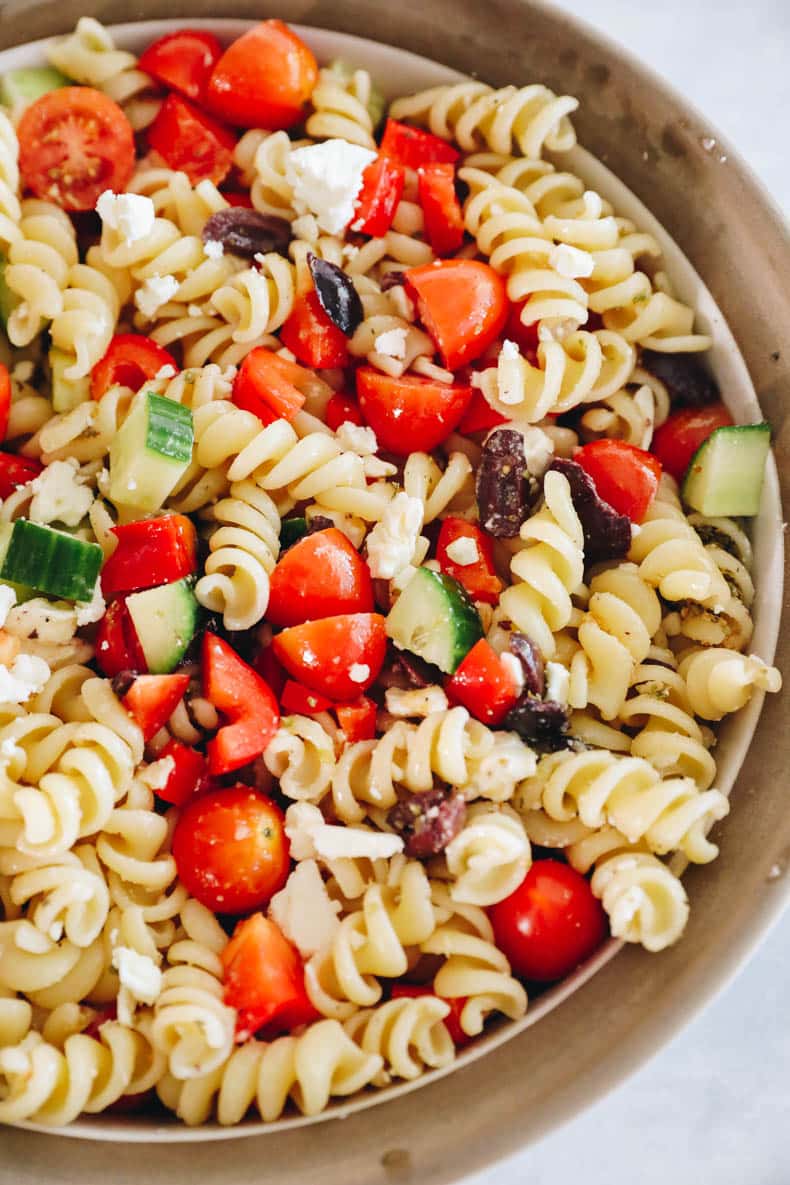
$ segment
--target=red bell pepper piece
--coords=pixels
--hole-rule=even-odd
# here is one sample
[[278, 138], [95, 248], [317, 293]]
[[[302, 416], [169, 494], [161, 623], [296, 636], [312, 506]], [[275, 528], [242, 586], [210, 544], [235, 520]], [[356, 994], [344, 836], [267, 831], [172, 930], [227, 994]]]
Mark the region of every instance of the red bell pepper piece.
[[516, 678], [485, 639], [481, 639], [466, 656], [453, 675], [445, 681], [445, 691], [451, 703], [463, 705], [477, 719], [488, 725], [496, 727], [502, 722], [519, 698], [520, 688]]
[[226, 191], [222, 190], [222, 195], [231, 207], [252, 209], [254, 206], [249, 192], [231, 191]]
[[369, 568], [358, 552], [343, 533], [334, 526], [303, 537], [286, 551], [271, 574], [267, 619], [275, 625], [296, 626], [308, 621], [344, 614], [372, 612], [374, 606], [373, 587]]
[[353, 231], [374, 237], [383, 237], [391, 227], [397, 207], [401, 199], [405, 182], [404, 170], [400, 164], [381, 155], [366, 168], [363, 174], [361, 190], [355, 204], [355, 211], [349, 226]]
[[137, 677], [122, 700], [123, 705], [142, 730], [144, 741], [148, 742], [167, 722], [186, 692], [190, 678], [186, 672], [162, 675], [142, 675]]
[[6, 366], [0, 363], [0, 442], [4, 441], [7, 435], [11, 405], [12, 387], [10, 375]]
[[362, 696], [352, 703], [335, 705], [335, 711], [338, 723], [348, 743], [354, 743], [359, 741], [370, 740], [375, 737], [377, 706], [375, 702], [367, 697]]
[[507, 422], [506, 418], [489, 405], [481, 391], [474, 387], [468, 408], [458, 426], [458, 431], [463, 434], [471, 434], [476, 432], [487, 431], [500, 424]]
[[624, 441], [613, 439], [602, 439], [586, 445], [577, 451], [573, 458], [593, 480], [599, 496], [621, 514], [627, 515], [634, 523], [641, 523], [657, 492], [662, 470], [661, 462], [655, 456]]
[[460, 1018], [467, 1001], [467, 997], [446, 998], [437, 996], [432, 985], [414, 985], [403, 983], [394, 983], [391, 992], [391, 999], [432, 995], [444, 1000], [450, 1007], [450, 1011], [443, 1021], [456, 1047], [461, 1048], [469, 1044], [474, 1038], [466, 1034], [461, 1027]]
[[287, 674], [275, 655], [272, 645], [270, 644], [258, 651], [253, 660], [252, 667], [263, 679], [271, 689], [275, 695], [279, 699], [284, 689], [287, 679]]
[[380, 148], [381, 155], [389, 158], [408, 168], [415, 169], [434, 163], [455, 163], [461, 155], [451, 144], [428, 132], [388, 118]]
[[197, 541], [196, 530], [190, 519], [180, 514], [171, 514], [155, 518], [117, 525], [111, 531], [119, 539], [115, 552], [105, 561], [101, 574], [102, 594], [107, 598], [123, 593], [127, 593], [175, 582], [197, 571]]
[[345, 702], [358, 697], [375, 681], [382, 667], [386, 651], [385, 618], [373, 612], [340, 615], [309, 622], [285, 630], [274, 638], [273, 645], [276, 656], [293, 678], [331, 699]]
[[110, 678], [123, 672], [147, 673], [147, 663], [130, 614], [123, 598], [119, 597], [108, 605], [106, 611], [99, 624], [96, 637], [95, 650], [96, 661], [102, 672]]
[[303, 407], [306, 398], [295, 384], [311, 376], [303, 368], [263, 347], [257, 347], [246, 356], [234, 380], [232, 395], [232, 400], [237, 406], [255, 414], [265, 426], [280, 418], [290, 422]]
[[321, 306], [317, 293], [312, 290], [294, 300], [293, 309], [280, 330], [280, 340], [304, 365], [314, 368], [345, 367], [349, 361], [347, 339], [340, 329], [335, 326]]
[[348, 422], [363, 427], [364, 421], [356, 401], [352, 397], [339, 393], [332, 396], [327, 404], [324, 417], [327, 425], [332, 431], [336, 431], [342, 423]]
[[[477, 524], [453, 516], [443, 519], [437, 544], [437, 559], [442, 571], [456, 579], [466, 590], [474, 600], [493, 605], [497, 603], [503, 587], [495, 568], [492, 541]], [[478, 557], [470, 563], [462, 564], [450, 556], [447, 549], [458, 540], [470, 540], [469, 551], [474, 547]]]
[[242, 1044], [266, 1025], [282, 1032], [317, 1019], [319, 1015], [309, 999], [305, 989], [303, 964], [297, 951], [275, 924], [259, 912], [239, 923], [232, 938], [221, 954], [224, 976], [224, 1002], [237, 1010], [236, 1041]]
[[462, 246], [464, 235], [464, 222], [462, 210], [455, 189], [455, 166], [450, 163], [435, 163], [426, 165], [419, 170], [419, 202], [424, 214], [426, 236], [434, 252], [441, 257], [451, 255]]
[[480, 356], [500, 334], [507, 319], [509, 307], [504, 280], [485, 262], [469, 259], [448, 259], [410, 269], [403, 274], [407, 290], [416, 302], [420, 319], [435, 342], [444, 364], [449, 370], [454, 370]]
[[195, 749], [173, 738], [159, 752], [159, 759], [171, 758], [174, 764], [165, 786], [155, 792], [158, 798], [175, 806], [182, 807], [195, 795], [206, 777], [207, 769], [207, 758]]
[[281, 709], [284, 713], [288, 713], [309, 716], [326, 711], [335, 706], [332, 701], [297, 682], [289, 679], [286, 683], [279, 697]]
[[176, 94], [169, 94], [147, 132], [149, 144], [164, 160], [171, 169], [186, 173], [193, 185], [207, 179], [217, 184], [223, 181], [232, 168], [236, 137], [233, 132]]
[[0, 499], [6, 499], [21, 486], [25, 485], [36, 478], [43, 470], [43, 465], [36, 459], [0, 452]]
[[357, 391], [360, 409], [367, 424], [373, 428], [380, 447], [397, 455], [406, 456], [415, 451], [431, 451], [444, 441], [460, 422], [472, 397], [472, 388], [465, 385], [443, 383], [416, 375], [406, 374], [396, 377], [385, 374], [369, 366], [362, 366], [357, 372]]
[[139, 69], [152, 76], [166, 87], [176, 91], [197, 104], [205, 100], [210, 77], [223, 52], [221, 44], [215, 35], [205, 30], [181, 29], [161, 37], [145, 50], [138, 62]]
[[151, 339], [142, 335], [132, 334], [119, 334], [113, 338], [105, 354], [93, 368], [91, 374], [91, 396], [98, 401], [111, 387], [121, 385], [137, 392], [146, 381], [153, 379], [163, 366], [171, 366], [174, 374], [180, 370], [173, 356]]
[[237, 770], [262, 754], [279, 727], [279, 709], [273, 691], [256, 671], [241, 659], [228, 643], [207, 631], [203, 636], [202, 657], [204, 695], [227, 720], [207, 746], [210, 774], [217, 776]]
[[694, 454], [711, 433], [718, 428], [733, 425], [732, 417], [722, 403], [714, 403], [705, 406], [682, 408], [676, 411], [657, 429], [652, 441], [651, 450], [661, 463], [664, 469], [678, 481], [682, 480]]

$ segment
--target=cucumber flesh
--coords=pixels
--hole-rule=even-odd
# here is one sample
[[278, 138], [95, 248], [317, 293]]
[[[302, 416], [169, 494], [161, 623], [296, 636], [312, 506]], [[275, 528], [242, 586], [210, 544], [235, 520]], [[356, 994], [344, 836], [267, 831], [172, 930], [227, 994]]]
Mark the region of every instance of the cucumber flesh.
[[191, 409], [149, 391], [138, 394], [126, 419], [110, 447], [110, 497], [113, 502], [147, 511], [154, 511], [160, 508], [191, 462], [194, 437]]
[[766, 463], [770, 447], [770, 427], [766, 422], [761, 424], [728, 426], [716, 429], [699, 447], [691, 460], [682, 485], [682, 496], [687, 505], [706, 516], [753, 516], [759, 512]]
[[480, 618], [472, 602], [459, 582], [446, 575], [427, 568], [419, 568], [400, 595], [386, 620], [386, 632], [398, 648], [409, 651], [440, 668], [444, 673], [452, 674], [469, 651], [483, 635]]
[[54, 67], [32, 67], [20, 68], [6, 72], [0, 80], [0, 102], [9, 109], [14, 117], [18, 116], [25, 108], [43, 95], [61, 87], [72, 85], [70, 80]]
[[170, 584], [129, 595], [126, 601], [150, 674], [169, 674], [183, 658], [197, 630], [199, 618], [199, 607], [193, 591], [193, 579], [189, 577]]
[[54, 347], [49, 350], [52, 397], [52, 403], [55, 411], [60, 413], [69, 411], [90, 398], [90, 376], [75, 380], [66, 379], [64, 373], [65, 369], [73, 364], [73, 357]]
[[98, 544], [79, 539], [51, 527], [20, 519], [11, 524], [5, 524], [0, 530], [0, 580], [58, 598], [74, 601], [88, 602], [92, 599], [103, 559], [103, 552]]

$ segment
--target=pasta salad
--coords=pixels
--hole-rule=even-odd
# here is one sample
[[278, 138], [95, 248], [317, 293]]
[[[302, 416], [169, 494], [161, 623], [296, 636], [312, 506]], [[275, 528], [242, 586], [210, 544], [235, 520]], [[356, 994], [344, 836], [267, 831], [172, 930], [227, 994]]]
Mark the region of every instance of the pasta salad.
[[564, 167], [577, 101], [536, 84], [497, 90], [472, 80], [385, 102], [367, 71], [340, 60], [319, 67], [309, 47], [279, 19], [259, 23], [227, 47], [205, 30], [176, 29], [135, 57], [90, 17], [47, 47], [47, 66], [8, 71], [0, 83], [0, 428], [0, 1121], [65, 1125], [84, 1113], [169, 1110], [187, 1124], [320, 1113], [331, 1101], [445, 1068], [497, 1018], [520, 1020], [531, 997], [575, 971], [610, 936], [658, 952], [680, 938], [690, 909], [679, 873], [718, 854], [708, 830], [729, 808], [716, 783], [715, 724], [782, 680], [751, 648], [753, 589], [748, 519], [758, 513], [771, 433], [767, 424], [735, 425], [702, 358], [712, 343], [670, 287], [656, 242]]

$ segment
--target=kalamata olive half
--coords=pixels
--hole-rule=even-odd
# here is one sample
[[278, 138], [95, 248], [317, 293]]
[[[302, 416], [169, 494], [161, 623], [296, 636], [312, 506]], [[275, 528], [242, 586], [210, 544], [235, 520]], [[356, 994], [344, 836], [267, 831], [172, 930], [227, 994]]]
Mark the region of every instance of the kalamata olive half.
[[504, 719], [503, 728], [516, 732], [527, 744], [542, 752], [551, 752], [568, 748], [570, 741], [568, 736], [569, 722], [568, 711], [564, 706], [554, 701], [540, 699], [524, 694]]
[[523, 437], [518, 430], [506, 427], [498, 427], [491, 432], [484, 443], [476, 479], [476, 495], [481, 527], [496, 538], [512, 538], [518, 535], [520, 527], [527, 516], [530, 502]]
[[308, 262], [319, 301], [324, 311], [336, 327], [348, 337], [352, 336], [363, 319], [364, 315], [361, 299], [350, 277], [339, 267], [325, 260], [320, 259], [311, 253], [308, 257]]
[[543, 696], [545, 687], [544, 664], [542, 655], [534, 643], [525, 635], [519, 632], [515, 632], [510, 635], [509, 642], [509, 650], [518, 659], [521, 666], [524, 683], [524, 691], [539, 697]]
[[242, 207], [231, 207], [217, 212], [209, 217], [202, 230], [202, 242], [216, 241], [222, 244], [225, 251], [252, 260], [256, 254], [271, 252], [286, 253], [291, 237], [291, 225], [285, 220]]
[[388, 824], [404, 839], [404, 852], [409, 858], [426, 859], [440, 853], [462, 828], [466, 814], [466, 804], [462, 795], [438, 787], [421, 793], [404, 793], [396, 806], [392, 808], [387, 817]]
[[720, 396], [716, 382], [695, 355], [686, 353], [666, 353], [644, 349], [641, 356], [641, 365], [667, 386], [674, 405], [693, 406], [701, 406], [718, 400]]

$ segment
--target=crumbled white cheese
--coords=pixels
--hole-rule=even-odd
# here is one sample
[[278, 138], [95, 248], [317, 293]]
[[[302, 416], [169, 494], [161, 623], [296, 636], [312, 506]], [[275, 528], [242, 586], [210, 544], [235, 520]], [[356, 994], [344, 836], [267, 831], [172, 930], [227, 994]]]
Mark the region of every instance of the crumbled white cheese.
[[170, 364], [164, 364], [157, 372], [154, 377], [155, 380], [168, 380], [174, 377], [177, 373], [176, 368]]
[[167, 756], [148, 765], [139, 775], [140, 780], [153, 791], [161, 790], [166, 786], [171, 774], [175, 768], [175, 762], [173, 756]]
[[293, 221], [291, 225], [294, 237], [313, 243], [319, 238], [320, 230], [316, 218], [311, 214], [304, 214]]
[[497, 369], [497, 392], [500, 402], [506, 405], [516, 405], [522, 402], [525, 393], [523, 369], [524, 363], [517, 345], [507, 338], [503, 343], [498, 356]]
[[523, 668], [516, 656], [508, 652], [504, 652], [499, 655], [501, 664], [510, 675], [513, 680], [518, 694], [520, 695], [524, 685], [524, 673]]
[[178, 281], [173, 275], [156, 276], [148, 277], [135, 294], [134, 301], [135, 305], [147, 320], [152, 320], [160, 308], [168, 302], [177, 292], [179, 285]]
[[341, 139], [331, 139], [320, 143], [296, 149], [291, 152], [288, 162], [286, 177], [293, 190], [293, 204], [298, 214], [313, 213], [320, 228], [330, 234], [339, 234], [353, 218], [355, 201], [361, 189], [364, 170], [375, 158], [375, 152]]
[[570, 676], [568, 671], [561, 663], [551, 662], [546, 663], [545, 672], [545, 699], [567, 706], [570, 686]]
[[517, 425], [524, 442], [524, 454], [529, 474], [534, 477], [541, 477], [546, 470], [554, 453], [554, 445], [551, 437], [539, 427], [533, 425], [527, 426]]
[[553, 247], [549, 254], [549, 265], [561, 276], [572, 279], [589, 277], [594, 269], [594, 260], [590, 253], [565, 243], [561, 243]]
[[34, 363], [30, 360], [23, 360], [16, 363], [11, 372], [11, 378], [20, 383], [27, 383], [32, 378], [35, 368]]
[[272, 897], [269, 906], [269, 915], [282, 932], [296, 947], [304, 959], [308, 959], [331, 942], [339, 926], [338, 914], [341, 908], [339, 902], [332, 901], [328, 894], [315, 860], [308, 859], [298, 863], [290, 875], [283, 889]]
[[338, 428], [336, 432], [337, 439], [342, 448], [353, 452], [362, 457], [375, 454], [378, 449], [378, 443], [373, 429], [355, 424], [350, 421], [345, 421]]
[[150, 234], [154, 226], [155, 218], [155, 208], [152, 200], [147, 196], [130, 193], [117, 194], [108, 189], [101, 194], [96, 203], [96, 210], [105, 226], [117, 232], [130, 245]]
[[404, 689], [394, 688], [387, 689], [385, 693], [385, 701], [386, 709], [393, 717], [406, 718], [415, 717], [424, 718], [435, 712], [445, 711], [448, 707], [448, 701], [444, 690], [436, 684], [425, 688]]
[[366, 682], [370, 675], [370, 668], [367, 664], [353, 663], [349, 669], [349, 677], [354, 683], [362, 684]]
[[379, 354], [399, 360], [405, 359], [406, 353], [406, 342], [408, 330], [404, 328], [394, 328], [377, 336], [374, 341], [374, 350]]
[[476, 563], [480, 558], [477, 544], [474, 538], [461, 535], [446, 546], [446, 553], [450, 560], [461, 566], [467, 566]]
[[103, 617], [106, 609], [106, 605], [101, 590], [100, 582], [97, 581], [92, 598], [89, 602], [77, 602], [76, 607], [76, 625], [80, 627], [95, 623]]
[[42, 658], [34, 655], [19, 654], [10, 669], [4, 665], [0, 665], [0, 703], [22, 704], [41, 691], [50, 677], [50, 668]]
[[85, 479], [79, 472], [79, 465], [74, 459], [52, 461], [33, 481], [30, 487], [34, 493], [29, 512], [29, 518], [36, 523], [48, 524], [58, 521], [67, 526], [76, 527], [87, 513], [93, 501], [93, 492], [84, 484]]
[[388, 504], [380, 521], [376, 523], [367, 540], [367, 562], [373, 578], [392, 579], [412, 562], [423, 522], [423, 502], [401, 491]]
[[285, 830], [290, 842], [291, 855], [295, 860], [314, 859], [318, 856], [328, 860], [343, 858], [388, 858], [403, 850], [403, 840], [398, 836], [357, 828], [326, 824], [319, 808], [310, 803], [301, 802], [290, 805], [286, 812]]
[[9, 612], [16, 602], [16, 594], [14, 590], [7, 585], [0, 584], [0, 629], [5, 626]]
[[224, 247], [221, 241], [210, 239], [204, 242], [204, 251], [207, 257], [213, 260], [218, 260], [224, 256]]
[[118, 972], [121, 985], [129, 990], [136, 1000], [142, 1003], [151, 1005], [155, 1003], [161, 991], [162, 971], [150, 957], [141, 954], [130, 948], [121, 946], [114, 949], [112, 955], [112, 965]]

